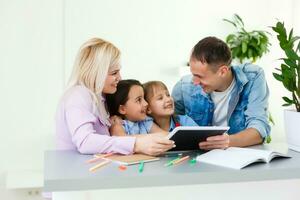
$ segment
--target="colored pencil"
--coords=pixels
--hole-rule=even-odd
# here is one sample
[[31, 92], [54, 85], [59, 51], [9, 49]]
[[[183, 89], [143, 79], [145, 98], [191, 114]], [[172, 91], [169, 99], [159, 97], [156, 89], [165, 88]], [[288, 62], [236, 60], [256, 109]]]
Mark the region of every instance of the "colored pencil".
[[180, 159], [180, 157], [177, 158], [172, 160], [165, 164], [164, 166], [168, 167], [169, 166], [173, 165], [174, 162]]
[[180, 159], [173, 162], [173, 165], [179, 164], [180, 163], [188, 159], [189, 159], [190, 156], [186, 156], [181, 158]]
[[143, 172], [144, 167], [144, 163], [145, 162], [141, 161], [139, 167], [139, 171], [140, 173]]
[[106, 160], [90, 168], [89, 169], [90, 172], [94, 172], [98, 169], [110, 163], [112, 161], [108, 160]]
[[103, 159], [104, 158], [114, 155], [114, 153], [107, 153], [109, 154], [104, 154], [100, 156], [94, 155], [96, 157], [86, 161], [88, 163], [93, 163]]

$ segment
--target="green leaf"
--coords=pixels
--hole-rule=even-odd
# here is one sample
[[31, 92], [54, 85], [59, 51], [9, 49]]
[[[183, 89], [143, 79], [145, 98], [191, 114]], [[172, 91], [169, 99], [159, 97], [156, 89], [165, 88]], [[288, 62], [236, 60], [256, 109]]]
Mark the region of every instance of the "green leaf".
[[300, 37], [298, 36], [296, 36], [294, 37], [289, 40], [289, 43], [291, 47], [292, 49], [293, 47], [294, 42], [300, 39]]
[[294, 50], [290, 49], [286, 49], [288, 50], [285, 50], [285, 53], [288, 58], [294, 60], [299, 60], [300, 59], [296, 53], [295, 54]]
[[285, 102], [291, 104], [295, 102], [287, 97], [282, 97], [282, 98]]
[[253, 56], [253, 50], [252, 49], [248, 49], [248, 58], [252, 58]]
[[244, 23], [240, 16], [238, 14], [234, 14], [234, 16], [241, 25], [244, 26]]
[[254, 56], [252, 60], [252, 63], [255, 63], [257, 59], [257, 56]]
[[285, 36], [281, 35], [277, 35], [277, 40], [278, 38], [280, 46], [284, 51], [287, 47], [288, 41], [287, 41]]
[[247, 50], [247, 44], [244, 40], [242, 43], [242, 51], [244, 54]]
[[234, 34], [229, 34], [226, 38], [226, 43], [228, 43], [234, 41], [236, 37]]
[[286, 104], [282, 104], [282, 106], [289, 106], [293, 104], [290, 103], [284, 103]]
[[266, 44], [262, 43], [261, 43], [260, 47], [261, 51], [260, 55], [261, 53], [261, 55], [267, 51], [267, 49]]
[[293, 91], [295, 90], [296, 86], [295, 82], [296, 74], [294, 68], [291, 68], [284, 64], [281, 64], [282, 75], [281, 76], [283, 77], [283, 81], [282, 82], [286, 89], [287, 89], [292, 92]]
[[282, 82], [284, 86], [288, 91], [293, 92], [295, 89], [295, 85], [294, 81], [292, 77], [290, 77], [290, 73], [286, 73], [282, 72], [283, 80]]
[[299, 50], [300, 53], [300, 40], [296, 48], [296, 54]]
[[261, 41], [261, 36], [260, 38], [258, 34], [257, 37], [255, 34], [254, 39], [253, 41], [252, 39], [253, 43], [255, 39], [257, 42], [254, 44], [260, 45]]
[[292, 28], [289, 34], [288, 40], [290, 41], [292, 39], [293, 33], [293, 28]]
[[238, 56], [239, 49], [237, 48], [233, 48], [232, 51], [232, 56], [233, 58], [237, 58]]
[[281, 69], [277, 68], [274, 69], [281, 72]]
[[283, 58], [279, 60], [284, 60], [285, 64], [289, 66], [289, 67], [296, 68], [297, 68], [297, 64], [296, 64], [295, 60], [285, 59], [287, 58]]
[[282, 37], [286, 39], [287, 38], [286, 31], [285, 26], [284, 28], [284, 23], [278, 22], [277, 21], [276, 27], [278, 31], [278, 34], [284, 36]]
[[234, 22], [227, 19], [223, 19], [223, 21], [225, 21], [231, 24], [236, 27], [238, 26], [234, 23]]
[[273, 73], [274, 78], [279, 81], [282, 82], [283, 80], [283, 79], [282, 75], [275, 73]]

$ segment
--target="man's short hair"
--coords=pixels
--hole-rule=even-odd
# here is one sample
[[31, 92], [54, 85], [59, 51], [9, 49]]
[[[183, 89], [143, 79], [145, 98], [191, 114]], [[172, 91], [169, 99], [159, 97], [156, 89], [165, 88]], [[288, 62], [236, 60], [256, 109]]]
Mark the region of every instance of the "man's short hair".
[[194, 47], [192, 51], [191, 58], [193, 58], [203, 63], [207, 63], [209, 65], [218, 66], [225, 65], [230, 66], [232, 58], [231, 57], [231, 53], [230, 49], [226, 43], [219, 39], [215, 37], [206, 37], [198, 42]]

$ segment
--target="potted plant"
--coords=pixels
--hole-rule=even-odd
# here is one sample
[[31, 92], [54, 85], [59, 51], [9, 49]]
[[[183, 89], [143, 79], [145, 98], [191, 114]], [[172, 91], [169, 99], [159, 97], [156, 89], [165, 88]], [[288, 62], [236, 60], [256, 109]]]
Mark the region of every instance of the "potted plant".
[[226, 38], [226, 42], [230, 48], [232, 52], [232, 55], [233, 59], [238, 59], [241, 64], [245, 59], [254, 62], [259, 58], [261, 58], [263, 54], [267, 53], [269, 51], [269, 47], [270, 45], [268, 35], [267, 37], [268, 32], [260, 30], [255, 30], [248, 32], [244, 27], [244, 23], [240, 16], [236, 14], [234, 14], [233, 20], [223, 19], [224, 21], [228, 22], [234, 26], [237, 30], [234, 34], [229, 34]]
[[272, 27], [273, 31], [277, 32], [277, 38], [279, 42], [280, 47], [285, 53], [285, 57], [280, 59], [282, 62], [280, 67], [274, 68], [278, 71], [273, 74], [274, 78], [282, 83], [285, 88], [290, 92], [291, 96], [289, 97], [285, 96], [281, 98], [286, 102], [282, 106], [289, 106], [293, 105], [296, 109], [286, 110], [284, 112], [285, 129], [286, 131], [287, 141], [289, 148], [300, 152], [300, 133], [299, 129], [300, 117], [300, 58], [299, 54], [300, 50], [300, 41], [296, 46], [296, 43], [300, 38], [299, 36], [293, 36], [293, 29], [290, 30], [288, 36], [283, 22], [277, 22], [276, 26]]

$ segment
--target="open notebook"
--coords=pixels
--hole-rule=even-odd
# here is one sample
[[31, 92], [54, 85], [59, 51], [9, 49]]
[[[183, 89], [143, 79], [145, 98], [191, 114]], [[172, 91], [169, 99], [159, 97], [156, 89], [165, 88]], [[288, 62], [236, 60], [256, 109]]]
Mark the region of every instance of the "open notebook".
[[246, 148], [230, 147], [225, 150], [219, 149], [212, 150], [208, 152], [201, 155], [197, 156], [197, 161], [211, 164], [230, 168], [237, 169], [241, 169], [252, 163], [259, 162], [264, 162], [269, 163], [273, 158], [278, 157], [284, 157], [289, 158], [290, 156], [278, 152], [267, 150], [260, 150], [248, 148]]
[[[115, 154], [105, 158], [106, 160], [110, 160], [119, 164], [124, 165], [130, 165], [137, 164], [141, 162], [150, 162], [159, 160], [159, 158], [158, 157], [150, 156], [142, 154], [123, 155], [118, 154]], [[99, 157], [103, 156], [103, 154], [96, 154], [95, 157]]]

